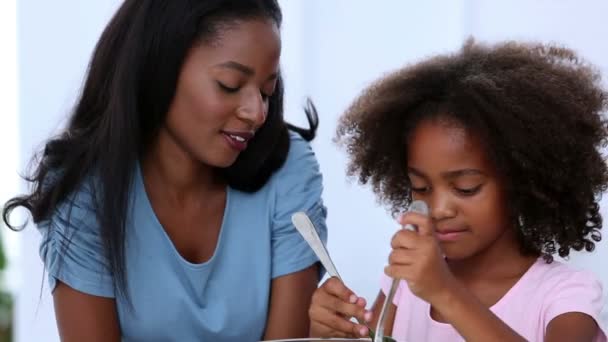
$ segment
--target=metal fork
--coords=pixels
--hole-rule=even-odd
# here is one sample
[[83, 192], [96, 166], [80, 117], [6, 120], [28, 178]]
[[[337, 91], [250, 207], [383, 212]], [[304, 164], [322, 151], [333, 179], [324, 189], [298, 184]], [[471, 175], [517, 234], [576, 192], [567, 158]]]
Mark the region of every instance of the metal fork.
[[321, 263], [331, 277], [336, 277], [341, 280], [342, 280], [325, 246], [321, 240], [313, 224], [307, 215], [303, 212], [296, 212], [291, 216], [292, 222], [300, 234], [306, 241], [317, 256], [320, 259]]
[[[375, 336], [373, 342], [383, 342], [384, 338], [384, 330], [386, 318], [386, 312], [388, 308], [390, 303], [392, 303], [394, 296], [399, 284], [400, 279], [392, 279], [391, 287], [383, 305], [381, 310], [376, 328]], [[407, 211], [413, 212], [420, 213], [418, 214], [428, 215], [428, 206], [424, 201], [416, 200], [411, 203]], [[411, 224], [407, 224], [402, 228], [416, 232], [417, 228]]]
[[[296, 212], [291, 216], [292, 222], [300, 234], [306, 241], [317, 256], [323, 266], [326, 270], [329, 276], [338, 278], [338, 279], [342, 280], [325, 246], [322, 242], [312, 222], [304, 212]], [[364, 322], [362, 322], [357, 319], [358, 323], [366, 326], [370, 332], [370, 334], [373, 334], [373, 330]]]

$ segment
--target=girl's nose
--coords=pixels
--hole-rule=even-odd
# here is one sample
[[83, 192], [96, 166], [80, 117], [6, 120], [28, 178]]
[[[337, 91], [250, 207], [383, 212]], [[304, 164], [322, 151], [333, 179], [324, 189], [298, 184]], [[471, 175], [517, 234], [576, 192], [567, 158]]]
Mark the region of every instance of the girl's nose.
[[456, 215], [456, 211], [448, 195], [434, 194], [428, 203], [430, 207], [430, 213], [431, 217], [435, 220], [440, 220], [453, 217]]

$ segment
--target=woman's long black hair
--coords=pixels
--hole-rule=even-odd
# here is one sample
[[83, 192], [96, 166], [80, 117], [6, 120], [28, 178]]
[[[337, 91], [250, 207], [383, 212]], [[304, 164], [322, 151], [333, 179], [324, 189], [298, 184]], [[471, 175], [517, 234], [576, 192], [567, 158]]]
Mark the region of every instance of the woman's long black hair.
[[[180, 69], [190, 48], [199, 42], [213, 40], [227, 24], [250, 19], [272, 20], [279, 28], [283, 18], [277, 0], [125, 0], [102, 34], [93, 53], [81, 96], [63, 133], [47, 142], [32, 175], [25, 179], [33, 186], [31, 193], [10, 199], [2, 211], [3, 221], [13, 230], [21, 229], [9, 223], [10, 212], [19, 207], [28, 209], [35, 223], [51, 219], [58, 205], [79, 188], [87, 176], [94, 174], [97, 180], [93, 198], [100, 231], [117, 295], [126, 295], [125, 258], [125, 224], [128, 213], [130, 192], [136, 162], [147, 150], [163, 124], [174, 95]], [[296, 131], [308, 140], [313, 140], [318, 123], [316, 111], [310, 102], [305, 110], [311, 129], [302, 129], [285, 123], [283, 117], [283, 85], [280, 76], [275, 91], [270, 98], [267, 119], [247, 148], [231, 167], [222, 170], [230, 186], [243, 191], [253, 192], [261, 188], [285, 160], [289, 147], [288, 128]]]

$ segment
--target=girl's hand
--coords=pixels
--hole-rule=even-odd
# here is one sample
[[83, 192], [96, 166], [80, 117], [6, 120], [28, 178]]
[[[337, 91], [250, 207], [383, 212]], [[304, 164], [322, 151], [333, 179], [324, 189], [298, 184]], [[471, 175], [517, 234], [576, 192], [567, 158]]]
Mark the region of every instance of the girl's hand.
[[332, 277], [325, 282], [322, 286], [317, 289], [313, 295], [311, 305], [309, 310], [310, 324], [310, 337], [367, 337], [369, 332], [365, 325], [355, 323], [350, 320], [353, 316], [360, 322], [369, 322], [372, 317], [371, 312], [365, 310], [366, 303], [365, 299], [358, 297], [349, 289], [338, 278]]
[[412, 293], [435, 306], [441, 301], [448, 297], [453, 286], [455, 279], [449, 270], [434, 234], [434, 229], [431, 219], [425, 215], [409, 212], [400, 217], [399, 221], [401, 225], [411, 224], [417, 227], [418, 231], [400, 230], [393, 236], [391, 243], [393, 249], [389, 256], [389, 264], [385, 269], [385, 273], [390, 277], [406, 280]]

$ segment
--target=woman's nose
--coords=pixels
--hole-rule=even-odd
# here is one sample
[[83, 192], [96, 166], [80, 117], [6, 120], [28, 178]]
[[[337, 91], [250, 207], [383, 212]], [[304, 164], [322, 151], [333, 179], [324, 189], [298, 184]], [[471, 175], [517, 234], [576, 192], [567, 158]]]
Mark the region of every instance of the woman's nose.
[[255, 128], [259, 127], [263, 124], [266, 119], [267, 105], [266, 103], [260, 94], [252, 94], [246, 98], [243, 104], [238, 108], [237, 112], [237, 116], [242, 120], [246, 121]]

